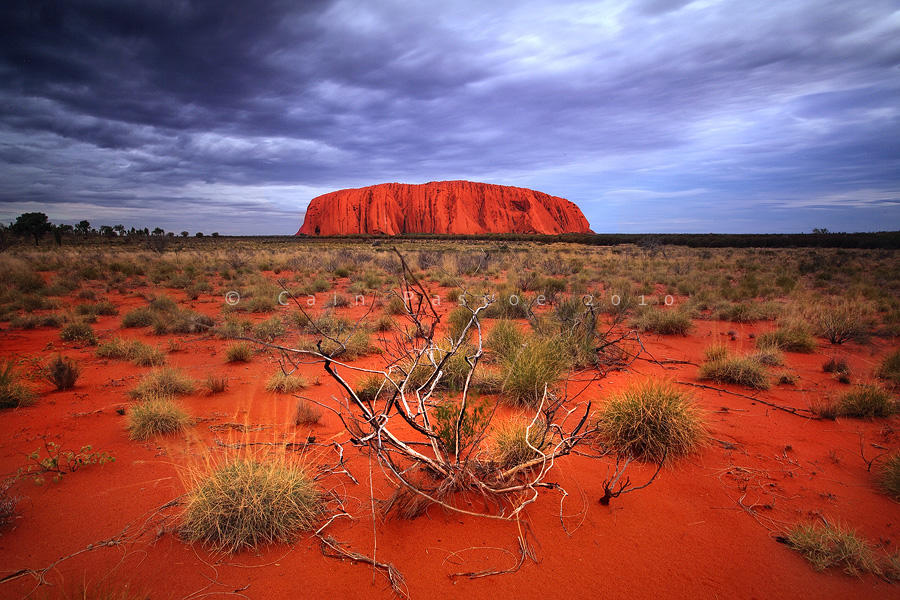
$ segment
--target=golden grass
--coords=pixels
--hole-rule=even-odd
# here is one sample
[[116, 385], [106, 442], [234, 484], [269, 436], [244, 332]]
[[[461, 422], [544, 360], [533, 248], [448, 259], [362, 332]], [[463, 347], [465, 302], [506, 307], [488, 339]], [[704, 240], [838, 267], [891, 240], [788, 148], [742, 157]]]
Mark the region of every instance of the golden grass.
[[756, 389], [769, 389], [769, 378], [764, 366], [758, 357], [753, 355], [743, 356], [732, 356], [723, 346], [714, 346], [706, 350], [706, 361], [700, 366], [699, 378], [703, 380], [711, 380], [716, 382], [742, 385]]
[[194, 381], [175, 368], [155, 369], [143, 377], [139, 383], [130, 393], [134, 399], [149, 399], [188, 394], [194, 391], [195, 386]]
[[291, 393], [299, 390], [305, 387], [306, 383], [302, 376], [298, 374], [287, 374], [283, 372], [277, 372], [269, 378], [266, 384], [266, 390], [271, 392], [286, 393]]
[[611, 397], [599, 413], [597, 424], [601, 441], [606, 445], [622, 454], [646, 461], [657, 462], [665, 458], [675, 458], [695, 452], [702, 444], [706, 436], [702, 417], [689, 394], [675, 387], [672, 382], [648, 380], [632, 385], [623, 391]]
[[261, 460], [249, 458], [238, 458], [227, 461], [207, 474], [194, 473], [193, 488], [189, 491], [182, 526], [183, 535], [187, 540], [206, 543], [221, 551], [234, 552], [268, 543], [291, 541], [297, 532], [311, 528], [321, 511], [321, 493], [305, 469], [282, 458]]
[[532, 420], [519, 417], [505, 421], [498, 426], [494, 433], [491, 445], [491, 457], [501, 469], [508, 469], [540, 457], [550, 444], [549, 436], [546, 435], [546, 427], [539, 418], [529, 429]]
[[855, 532], [838, 526], [815, 523], [801, 523], [793, 526], [787, 533], [787, 544], [805, 557], [818, 572], [833, 567], [841, 568], [846, 574], [855, 575], [868, 572], [875, 573], [881, 572], [875, 555], [867, 541], [857, 536]]
[[128, 411], [129, 419], [129, 430], [131, 439], [142, 440], [155, 436], [175, 433], [184, 429], [191, 424], [191, 420], [187, 413], [169, 398], [165, 397], [146, 399], [133, 405]]

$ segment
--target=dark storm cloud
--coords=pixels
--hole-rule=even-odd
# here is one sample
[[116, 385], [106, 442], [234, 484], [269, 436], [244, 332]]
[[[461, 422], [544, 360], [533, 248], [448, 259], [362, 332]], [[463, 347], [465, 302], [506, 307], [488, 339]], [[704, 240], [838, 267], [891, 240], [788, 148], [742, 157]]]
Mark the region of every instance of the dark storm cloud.
[[897, 226], [900, 118], [895, 100], [900, 94], [900, 14], [890, 2], [787, 2], [770, 4], [647, 0], [633, 3], [532, 3], [272, 2], [10, 2], [0, 9], [0, 219], [38, 206], [57, 220], [94, 219], [181, 228], [197, 222], [225, 232], [293, 233], [309, 197], [337, 188], [383, 182], [466, 178], [534, 187], [579, 203], [596, 230], [802, 230], [851, 222], [869, 229]]

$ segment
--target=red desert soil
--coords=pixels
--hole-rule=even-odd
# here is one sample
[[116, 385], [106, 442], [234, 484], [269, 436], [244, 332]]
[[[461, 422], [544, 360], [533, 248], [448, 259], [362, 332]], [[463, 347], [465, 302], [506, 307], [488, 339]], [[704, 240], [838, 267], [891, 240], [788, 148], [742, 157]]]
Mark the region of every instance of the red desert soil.
[[[522, 524], [539, 562], [526, 561], [517, 573], [472, 580], [453, 573], [509, 568], [516, 563], [517, 524], [451, 514], [436, 506], [418, 520], [371, 519], [370, 472], [376, 497], [390, 494], [379, 467], [348, 446], [348, 467], [360, 484], [335, 475], [324, 484], [343, 496], [355, 520], [337, 519], [328, 531], [351, 549], [393, 564], [405, 575], [411, 598], [761, 598], [898, 598], [897, 588], [868, 574], [858, 579], [838, 572], [816, 573], [803, 558], [774, 539], [784, 526], [820, 515], [856, 528], [863, 535], [892, 552], [900, 541], [897, 504], [878, 492], [860, 454], [861, 442], [868, 458], [876, 452], [871, 443], [897, 449], [897, 419], [811, 421], [741, 397], [690, 387], [706, 413], [712, 441], [700, 454], [667, 466], [651, 487], [599, 505], [606, 463], [575, 455], [559, 461], [553, 478], [571, 492], [561, 509], [568, 534], [561, 524], [559, 496], [548, 492], [529, 508]], [[312, 434], [318, 443], [348, 439], [336, 416], [326, 411], [317, 427], [291, 425], [294, 397], [266, 392], [265, 381], [277, 368], [273, 358], [258, 354], [249, 364], [225, 364], [222, 340], [209, 336], [179, 336], [181, 350], [169, 354], [169, 362], [201, 381], [210, 373], [227, 375], [231, 384], [225, 393], [211, 396], [198, 392], [180, 401], [198, 421], [187, 434], [138, 442], [128, 440], [125, 417], [115, 411], [128, 404], [127, 392], [148, 369], [95, 357], [94, 350], [61, 342], [56, 329], [0, 333], [0, 355], [47, 358], [59, 351], [78, 360], [84, 371], [74, 391], [54, 392], [43, 382], [35, 405], [1, 413], [0, 471], [13, 474], [46, 435], [68, 449], [90, 444], [115, 456], [115, 463], [90, 466], [41, 487], [22, 479], [11, 490], [18, 497], [20, 518], [0, 536], [2, 574], [44, 566], [92, 544], [92, 550], [59, 564], [46, 578], [57, 586], [40, 590], [37, 597], [74, 597], [83, 581], [125, 585], [156, 598], [219, 596], [259, 598], [391, 598], [385, 579], [368, 565], [323, 557], [316, 539], [302, 534], [296, 542], [223, 557], [183, 542], [169, 530], [152, 528], [138, 543], [97, 547], [131, 523], [130, 534], [139, 532], [148, 513], [184, 493], [185, 468], [225, 456], [233, 442], [303, 442]], [[871, 347], [822, 345], [815, 355], [787, 354], [787, 365], [800, 376], [799, 384], [757, 393], [735, 387], [730, 389], [782, 405], [805, 408], [814, 399], [844, 388], [820, 370], [824, 358], [836, 353], [847, 358], [855, 372], [871, 371], [888, 348], [878, 340]], [[704, 347], [717, 340], [737, 349], [753, 347], [749, 335], [772, 327], [700, 321], [689, 337], [645, 335], [647, 348], [657, 360], [701, 361]], [[638, 376], [653, 376], [698, 383], [696, 365], [659, 365], [644, 361], [590, 385], [583, 397], [597, 403]], [[121, 316], [101, 317], [93, 327], [102, 339], [118, 334], [164, 347], [168, 341], [141, 330], [119, 330]], [[302, 392], [325, 402], [340, 391], [316, 364], [302, 368], [308, 381], [321, 381]], [[219, 316], [222, 298], [205, 296], [196, 302], [167, 289], [182, 305]], [[20, 597], [34, 587], [35, 579], [26, 575], [0, 586], [2, 598]], [[334, 462], [335, 454], [326, 446], [310, 445], [305, 452], [312, 463]], [[143, 301], [109, 294], [123, 312]], [[653, 469], [637, 465], [629, 474], [633, 481], [643, 481]], [[362, 314], [364, 307], [350, 307], [337, 312], [352, 317]], [[379, 359], [368, 357], [359, 364], [374, 364]], [[735, 329], [737, 341], [724, 334]]]
[[568, 200], [529, 189], [465, 181], [442, 181], [418, 185], [390, 183], [332, 192], [315, 198], [311, 201], [298, 234], [319, 235], [432, 233], [437, 234], [531, 233], [543, 234], [590, 233], [589, 225], [579, 208]]

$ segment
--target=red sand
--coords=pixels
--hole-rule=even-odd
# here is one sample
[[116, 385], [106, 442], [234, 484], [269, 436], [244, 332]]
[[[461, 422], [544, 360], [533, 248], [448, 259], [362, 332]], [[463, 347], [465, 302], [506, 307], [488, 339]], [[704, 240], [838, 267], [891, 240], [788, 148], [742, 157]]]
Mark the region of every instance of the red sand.
[[[322, 483], [342, 495], [355, 520], [337, 520], [328, 531], [352, 549], [394, 564], [405, 576], [412, 598], [657, 598], [898, 598], [898, 588], [869, 575], [857, 579], [837, 572], [816, 573], [801, 556], [773, 540], [781, 527], [819, 515], [852, 526], [874, 543], [897, 551], [898, 505], [877, 491], [860, 455], [861, 438], [868, 458], [878, 452], [871, 443], [897, 449], [897, 419], [811, 421], [738, 397], [696, 388], [695, 397], [706, 412], [713, 442], [696, 456], [669, 465], [649, 488], [613, 500], [608, 508], [598, 504], [607, 463], [573, 455], [560, 461], [551, 478], [571, 492], [563, 507], [569, 536], [559, 522], [559, 495], [547, 493], [527, 510], [526, 521], [539, 564], [527, 561], [517, 573], [472, 580], [452, 573], [511, 567], [516, 560], [516, 524], [451, 514], [437, 507], [415, 521], [371, 519], [368, 472], [373, 471], [376, 497], [389, 494], [379, 467], [348, 446], [349, 468], [361, 485], [335, 475]], [[39, 487], [24, 479], [14, 486], [20, 517], [0, 535], [2, 573], [46, 566], [61, 557], [116, 535], [129, 523], [142, 524], [142, 516], [184, 492], [185, 468], [225, 454], [216, 441], [304, 441], [311, 431], [319, 442], [348, 439], [336, 417], [327, 411], [318, 427], [293, 427], [294, 398], [264, 391], [265, 380], [276, 368], [273, 358], [256, 356], [250, 364], [228, 365], [223, 358], [223, 341], [204, 336], [179, 336], [183, 350], [169, 355], [169, 362], [201, 381], [210, 373], [227, 374], [231, 382], [226, 393], [209, 397], [198, 391], [181, 402], [199, 422], [186, 435], [130, 442], [125, 419], [114, 410], [128, 402], [126, 393], [148, 369], [94, 357], [94, 350], [60, 342], [57, 329], [0, 333], [0, 355], [46, 358], [61, 350], [84, 367], [75, 391], [53, 393], [47, 383], [37, 383], [42, 394], [34, 406], [1, 413], [0, 472], [12, 474], [46, 435], [68, 449], [90, 444], [115, 456], [115, 463], [89, 467]], [[139, 544], [97, 548], [66, 561], [47, 575], [57, 591], [73, 596], [83, 582], [105, 581], [166, 598], [235, 593], [252, 598], [387, 598], [392, 595], [383, 577], [367, 565], [322, 557], [316, 539], [304, 534], [294, 545], [277, 545], [224, 558], [186, 544], [171, 532], [152, 529]], [[806, 408], [813, 399], [845, 388], [820, 371], [824, 358], [833, 354], [847, 357], [855, 374], [870, 372], [887, 348], [878, 340], [873, 347], [822, 345], [816, 355], [787, 354], [787, 366], [801, 377], [797, 387], [777, 386], [758, 397], [778, 404]], [[701, 361], [703, 349], [713, 341], [750, 349], [748, 334], [771, 327], [699, 321], [690, 337], [645, 335], [648, 350], [658, 359]], [[641, 361], [627, 372], [616, 372], [594, 384], [582, 398], [601, 403], [606, 394], [641, 376], [663, 376], [697, 383], [695, 365], [660, 366]], [[94, 327], [101, 339], [116, 334], [165, 346], [167, 340], [136, 330], [119, 330], [120, 317], [101, 317]], [[324, 401], [340, 392], [317, 364], [302, 368], [306, 378], [322, 382], [302, 392]], [[0, 585], [0, 598], [20, 597], [36, 584], [28, 575]], [[192, 303], [176, 292], [166, 291], [185, 305], [210, 314], [219, 314], [222, 299], [205, 297]], [[332, 462], [334, 454], [324, 446], [307, 450], [310, 462]], [[249, 433], [210, 430], [230, 422], [263, 428]], [[112, 293], [109, 298], [125, 310], [142, 302]], [[643, 481], [653, 470], [638, 465], [630, 470], [632, 481]], [[358, 315], [362, 308], [339, 309], [339, 313]], [[735, 330], [738, 342], [723, 334]]]

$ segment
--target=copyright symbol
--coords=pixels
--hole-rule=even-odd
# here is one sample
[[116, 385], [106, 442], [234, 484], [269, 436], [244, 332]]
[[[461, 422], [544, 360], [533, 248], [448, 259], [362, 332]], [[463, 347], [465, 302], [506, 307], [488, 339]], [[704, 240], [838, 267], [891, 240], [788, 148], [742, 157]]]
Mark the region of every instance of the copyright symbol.
[[236, 291], [230, 291], [225, 294], [225, 299], [226, 303], [232, 306], [236, 305], [240, 300], [240, 294]]

